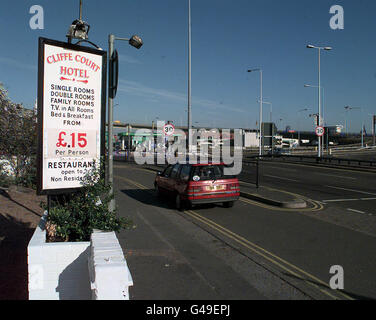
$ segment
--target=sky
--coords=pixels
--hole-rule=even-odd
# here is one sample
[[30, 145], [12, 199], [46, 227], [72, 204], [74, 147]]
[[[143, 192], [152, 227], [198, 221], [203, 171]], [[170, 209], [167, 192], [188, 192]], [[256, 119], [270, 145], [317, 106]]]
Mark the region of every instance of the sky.
[[[371, 114], [376, 114], [376, 1], [371, 0], [191, 0], [192, 24], [192, 125], [203, 127], [256, 128], [259, 115], [260, 81], [259, 72], [247, 73], [250, 68], [263, 68], [263, 100], [272, 103], [272, 119], [280, 130], [288, 126], [296, 130], [314, 130], [313, 118], [308, 115], [318, 112], [318, 88], [304, 88], [304, 84], [318, 85], [318, 50], [306, 48], [307, 44], [318, 46], [331, 46], [333, 51], [321, 51], [321, 83], [324, 92], [323, 115], [326, 125], [345, 125], [347, 120], [349, 132], [359, 132], [363, 120], [367, 132], [371, 132]], [[114, 42], [120, 57], [118, 94], [115, 99], [114, 121], [151, 124], [154, 119], [171, 120], [177, 125], [187, 125], [188, 85], [188, 0], [83, 0], [83, 19], [90, 24], [89, 40], [107, 51], [109, 33], [126, 39], [137, 33], [143, 40], [144, 44], [140, 51], [121, 41]], [[38, 37], [44, 37], [66, 42], [66, 33], [72, 21], [79, 17], [79, 0], [1, 0], [0, 23], [1, 48], [0, 53], [0, 80], [6, 88], [12, 100], [29, 108], [34, 105], [37, 92]], [[333, 15], [329, 11], [332, 5], [341, 5], [344, 10], [344, 30], [332, 30], [329, 23]], [[32, 29], [29, 22], [33, 15], [29, 11], [31, 6], [38, 4], [44, 9], [44, 29]], [[263, 119], [268, 122], [270, 117], [270, 104], [264, 104]], [[344, 107], [348, 105], [356, 108], [346, 114]]]

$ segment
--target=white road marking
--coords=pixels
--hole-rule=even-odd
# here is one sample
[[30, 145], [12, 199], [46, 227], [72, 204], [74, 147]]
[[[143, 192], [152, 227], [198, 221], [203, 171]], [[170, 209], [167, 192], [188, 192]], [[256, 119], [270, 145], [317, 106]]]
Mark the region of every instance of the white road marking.
[[321, 201], [325, 203], [332, 202], [339, 202], [354, 201], [358, 201], [362, 199], [331, 199], [329, 200], [323, 200]]
[[347, 179], [353, 180], [357, 180], [357, 178], [343, 176], [332, 174], [320, 173], [316, 173], [314, 174], [328, 176], [333, 177]]
[[300, 182], [300, 181], [292, 179], [281, 177], [270, 175], [262, 175], [264, 176], [278, 179], [290, 181], [296, 182]]
[[[297, 172], [297, 171], [296, 169], [292, 169], [286, 168], [281, 169], [281, 167], [272, 166], [268, 164], [268, 167], [271, 168], [272, 168], [285, 171]], [[264, 166], [264, 163], [263, 164]]]
[[324, 203], [335, 202], [339, 202], [356, 201], [365, 201], [376, 200], [376, 198], [358, 198], [356, 199], [334, 199], [324, 200], [320, 200]]
[[353, 209], [349, 208], [347, 210], [358, 213], [365, 214], [365, 212]]
[[355, 192], [358, 193], [366, 194], [371, 195], [376, 195], [375, 193], [373, 193], [357, 190], [344, 188], [333, 186], [327, 186], [329, 185], [325, 186], [326, 187], [342, 190]]

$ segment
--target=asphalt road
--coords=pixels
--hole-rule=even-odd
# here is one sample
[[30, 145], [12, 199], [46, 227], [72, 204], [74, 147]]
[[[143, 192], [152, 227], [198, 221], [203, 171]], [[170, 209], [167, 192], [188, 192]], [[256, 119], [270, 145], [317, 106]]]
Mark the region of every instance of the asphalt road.
[[[115, 164], [115, 193], [120, 215], [132, 217], [138, 227], [131, 231], [122, 231], [119, 235], [135, 284], [131, 291], [131, 298], [138, 299], [376, 299], [376, 259], [375, 255], [376, 241], [376, 187], [372, 184], [376, 174], [268, 162], [261, 165], [259, 182], [263, 185], [283, 190], [318, 201], [321, 206], [317, 209], [285, 209], [273, 207], [242, 198], [231, 208], [226, 209], [221, 206], [204, 206], [181, 212], [176, 211], [167, 199], [158, 200], [152, 190], [155, 173], [135, 165]], [[333, 265], [341, 265], [344, 270], [344, 290], [332, 290], [328, 284], [333, 275], [328, 272]], [[254, 169], [245, 167], [244, 174]]]
[[[374, 183], [376, 177], [376, 173], [340, 169], [316, 166], [310, 166], [299, 164], [293, 164], [267, 161], [260, 164], [260, 184], [263, 185], [276, 187], [303, 195], [309, 198], [320, 202], [329, 206], [335, 207], [347, 211], [359, 212], [359, 214], [370, 215], [376, 216], [376, 186]], [[253, 175], [253, 168], [249, 169], [245, 167], [244, 172], [250, 171], [249, 175]]]

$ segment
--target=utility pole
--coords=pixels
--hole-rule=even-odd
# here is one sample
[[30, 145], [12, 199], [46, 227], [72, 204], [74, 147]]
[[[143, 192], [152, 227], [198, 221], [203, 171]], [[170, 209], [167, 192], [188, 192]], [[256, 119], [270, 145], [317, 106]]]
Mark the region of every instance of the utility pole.
[[[324, 50], [329, 51], [333, 49], [330, 47], [319, 47], [311, 45], [307, 45], [307, 48], [314, 49], [318, 49], [318, 125], [320, 126], [322, 125], [321, 106], [321, 50]], [[318, 138], [318, 156], [320, 159], [321, 155], [321, 146], [322, 140], [320, 136]]]
[[[113, 138], [113, 96], [109, 93], [113, 90], [111, 81], [108, 81], [108, 93], [109, 91], [108, 98], [108, 182], [111, 186], [110, 195], [113, 195]], [[115, 36], [111, 33], [108, 38], [109, 49], [108, 51], [109, 57], [110, 62], [114, 52], [114, 44]], [[115, 200], [111, 199], [109, 206], [109, 211], [112, 212], [115, 210]], [[109, 65], [110, 69], [112, 67]]]
[[262, 123], [263, 105], [263, 70], [260, 68], [256, 68], [258, 69], [253, 69], [247, 70], [247, 72], [251, 72], [258, 71], [260, 72], [260, 101], [259, 122], [259, 155], [260, 157], [263, 153], [263, 149], [262, 130]]
[[190, 154], [192, 151], [192, 125], [191, 104], [191, 2], [192, 1], [188, 0], [188, 6], [189, 4], [188, 13], [188, 113], [188, 148]]
[[[129, 44], [139, 50], [143, 44], [141, 38], [134, 34], [130, 39], [126, 38], [122, 38], [116, 37], [112, 34], [109, 34], [108, 39], [109, 51], [108, 49], [109, 59], [109, 70], [108, 93], [108, 179], [107, 181], [111, 186], [109, 194], [113, 196], [113, 145], [112, 141], [113, 137], [113, 101], [116, 95], [118, 75], [117, 69], [116, 72], [116, 79], [113, 78], [114, 64], [116, 59], [116, 65], [117, 63], [117, 55], [118, 54], [114, 55], [114, 44], [115, 40], [127, 41]], [[115, 210], [115, 199], [112, 199], [109, 204], [109, 211], [112, 212]], [[129, 142], [129, 125], [128, 123], [128, 144]], [[129, 150], [130, 145], [128, 145]], [[130, 155], [130, 151], [128, 154]]]
[[372, 127], [373, 141], [373, 146], [374, 146], [376, 145], [375, 130], [376, 121], [376, 117], [374, 114], [373, 117], [373, 123]]

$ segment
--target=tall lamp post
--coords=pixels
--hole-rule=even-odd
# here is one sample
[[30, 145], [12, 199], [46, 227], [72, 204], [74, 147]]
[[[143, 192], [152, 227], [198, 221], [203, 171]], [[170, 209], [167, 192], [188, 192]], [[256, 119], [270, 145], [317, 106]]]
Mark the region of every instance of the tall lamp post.
[[[312, 49], [317, 49], [318, 51], [318, 118], [319, 116], [318, 122], [320, 126], [322, 125], [321, 112], [321, 50], [329, 51], [333, 49], [330, 47], [319, 47], [312, 45], [307, 45], [307, 48]], [[321, 157], [321, 137], [318, 137], [318, 157]]]
[[372, 117], [371, 120], [372, 138], [373, 136], [373, 146], [375, 146], [376, 145], [375, 132], [375, 124], [376, 116], [373, 114], [367, 114]]
[[[324, 111], [325, 107], [324, 109], [325, 103], [324, 94], [325, 92], [324, 87], [321, 87], [322, 94], [321, 101], [321, 114], [324, 124], [325, 122], [325, 115]], [[311, 87], [312, 88], [319, 88], [319, 87], [315, 85], [305, 84], [304, 83], [304, 87], [307, 88]]]
[[192, 124], [191, 103], [191, 0], [188, 0], [188, 53], [188, 111], [187, 109], [188, 117], [188, 148], [190, 154], [192, 151]]
[[263, 99], [263, 70], [260, 68], [256, 68], [258, 69], [250, 69], [246, 71], [248, 72], [252, 72], [259, 71], [260, 73], [260, 107], [259, 126], [259, 155], [260, 157], [263, 153], [262, 136], [262, 117]]
[[346, 132], [346, 136], [348, 136], [348, 126], [349, 128], [348, 123], [349, 125], [348, 116], [348, 111], [352, 108], [348, 106], [345, 106], [344, 109], [346, 110], [345, 115], [345, 122]]
[[[326, 120], [325, 122], [324, 109], [325, 104], [324, 101], [324, 87], [321, 87], [322, 94], [321, 99], [321, 112], [322, 124], [326, 125], [325, 124]], [[304, 87], [307, 88], [320, 88], [320, 87], [315, 85], [305, 84]], [[324, 143], [322, 143], [321, 147], [321, 151], [323, 155], [324, 146]], [[320, 123], [319, 125], [321, 125]]]
[[[270, 106], [269, 121], [272, 122], [272, 109], [273, 111], [272, 107], [272, 103], [264, 101], [261, 103], [266, 104], [270, 105]], [[257, 101], [260, 103], [260, 100]]]
[[[108, 38], [109, 48], [108, 52], [109, 56], [109, 70], [108, 93], [108, 177], [107, 181], [111, 186], [110, 195], [113, 195], [113, 145], [112, 141], [113, 137], [113, 101], [116, 95], [117, 84], [118, 76], [117, 53], [114, 49], [114, 44], [115, 40], [126, 41], [132, 46], [138, 49], [140, 49], [143, 44], [141, 38], [136, 35], [132, 36], [130, 39], [126, 38], [122, 38], [116, 37], [111, 33]], [[112, 199], [109, 204], [109, 211], [113, 212], [115, 208], [115, 199]], [[113, 66], [116, 62], [116, 67]]]
[[361, 135], [361, 144], [363, 149], [364, 145], [364, 127], [363, 112], [363, 108], [361, 107], [357, 107], [345, 106], [345, 108], [348, 112], [348, 110], [357, 109], [361, 111], [361, 122], [362, 126]]

